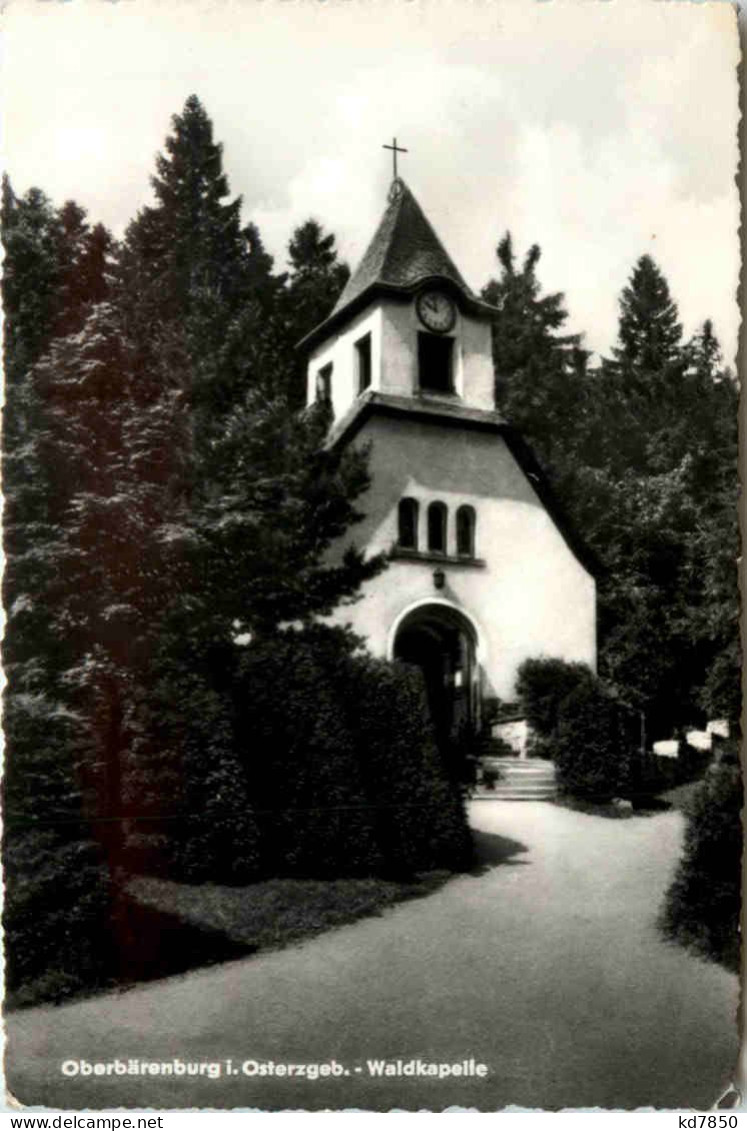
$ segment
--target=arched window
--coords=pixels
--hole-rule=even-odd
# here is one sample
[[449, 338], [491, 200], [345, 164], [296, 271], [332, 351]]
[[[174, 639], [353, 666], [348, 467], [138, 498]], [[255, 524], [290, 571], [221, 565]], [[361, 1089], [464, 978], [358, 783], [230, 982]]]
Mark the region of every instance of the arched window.
[[457, 555], [467, 557], [475, 557], [475, 535], [476, 517], [474, 508], [468, 505], [463, 505], [458, 508], [456, 516]]
[[419, 508], [417, 500], [410, 498], [404, 498], [399, 502], [398, 525], [398, 543], [400, 547], [409, 549], [418, 550], [418, 518]]
[[428, 548], [430, 551], [446, 553], [446, 546], [447, 509], [445, 504], [441, 502], [432, 502], [428, 509]]

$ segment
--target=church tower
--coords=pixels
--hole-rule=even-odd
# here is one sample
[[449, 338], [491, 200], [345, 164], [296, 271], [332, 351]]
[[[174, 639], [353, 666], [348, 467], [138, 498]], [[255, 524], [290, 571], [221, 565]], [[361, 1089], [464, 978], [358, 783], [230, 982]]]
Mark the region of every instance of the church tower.
[[327, 400], [334, 414], [328, 445], [367, 444], [372, 485], [358, 504], [365, 517], [336, 549], [341, 553], [351, 539], [369, 554], [386, 553], [390, 566], [364, 586], [359, 602], [337, 609], [331, 621], [350, 624], [376, 655], [417, 664], [424, 672], [433, 722], [452, 737], [487, 720], [496, 702], [513, 699], [517, 669], [524, 659], [543, 655], [596, 664], [595, 582], [588, 554], [565, 522], [529, 448], [495, 410], [491, 334], [494, 311], [471, 291], [408, 187], [395, 176], [385, 212], [364, 255], [330, 315], [300, 343], [308, 352], [308, 400]]
[[494, 312], [471, 292], [408, 187], [398, 178], [392, 184], [388, 207], [356, 271], [352, 275], [330, 316], [301, 343], [310, 349], [308, 399], [328, 398], [338, 421], [366, 391], [405, 398], [437, 400], [490, 411], [494, 404], [489, 322]]

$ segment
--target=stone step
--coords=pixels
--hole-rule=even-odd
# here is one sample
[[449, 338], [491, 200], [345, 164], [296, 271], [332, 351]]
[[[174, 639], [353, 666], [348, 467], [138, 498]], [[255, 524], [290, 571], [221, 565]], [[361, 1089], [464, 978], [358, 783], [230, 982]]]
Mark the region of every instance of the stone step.
[[492, 788], [484, 783], [479, 783], [480, 788], [493, 792], [507, 793], [511, 792], [530, 793], [534, 794], [545, 793], [554, 795], [557, 791], [556, 783], [552, 782], [541, 782], [535, 783], [511, 781], [500, 781], [495, 783]]
[[479, 763], [483, 768], [487, 768], [508, 776], [544, 777], [555, 778], [555, 768], [552, 766], [543, 766], [521, 765], [513, 766], [502, 765], [488, 759], [484, 759]]
[[550, 771], [527, 771], [494, 767], [489, 764], [482, 764], [481, 769], [482, 773], [487, 773], [496, 774], [499, 780], [505, 780], [531, 782], [555, 782], [556, 776], [554, 772]]
[[483, 800], [509, 801], [552, 800], [556, 795], [556, 776], [554, 763], [543, 760], [532, 760], [500, 756], [494, 757], [484, 756], [479, 759], [480, 773], [493, 771], [498, 777], [490, 789], [481, 782], [475, 788], [472, 795], [474, 799]]
[[471, 795], [472, 800], [499, 801], [511, 802], [516, 801], [551, 801], [556, 797], [556, 790], [548, 788], [534, 791], [510, 788], [487, 790], [478, 786]]
[[[517, 789], [521, 793], [555, 793], [556, 789], [556, 782], [508, 782], [505, 778], [502, 782], [493, 783], [493, 789], [498, 789], [499, 792], [507, 793], [511, 789]], [[491, 786], [483, 786], [483, 788], [489, 789]]]
[[497, 756], [485, 755], [479, 760], [484, 761], [488, 761], [492, 764], [521, 768], [541, 768], [554, 770], [554, 763], [545, 759], [531, 758], [515, 758], [504, 756]]

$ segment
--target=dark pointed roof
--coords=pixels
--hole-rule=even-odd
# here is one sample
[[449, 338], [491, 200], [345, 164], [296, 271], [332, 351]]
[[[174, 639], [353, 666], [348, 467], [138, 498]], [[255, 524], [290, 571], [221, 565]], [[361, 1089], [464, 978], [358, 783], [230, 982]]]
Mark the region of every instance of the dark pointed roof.
[[394, 181], [388, 206], [370, 243], [357, 269], [348, 282], [332, 313], [336, 313], [348, 305], [360, 294], [376, 283], [409, 288], [424, 278], [435, 276], [451, 279], [465, 294], [471, 294], [462, 276], [445, 249], [411, 191], [402, 180]]
[[388, 205], [364, 256], [349, 280], [328, 318], [308, 334], [301, 344], [308, 346], [323, 337], [347, 314], [351, 315], [369, 299], [374, 291], [411, 294], [421, 282], [432, 278], [450, 282], [457, 290], [466, 305], [476, 312], [495, 313], [474, 295], [441, 242], [411, 191], [400, 178], [393, 182]]

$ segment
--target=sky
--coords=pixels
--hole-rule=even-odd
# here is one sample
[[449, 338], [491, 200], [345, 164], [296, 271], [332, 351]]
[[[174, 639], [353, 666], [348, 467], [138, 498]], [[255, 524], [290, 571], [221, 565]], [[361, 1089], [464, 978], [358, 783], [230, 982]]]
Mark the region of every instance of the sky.
[[619, 295], [640, 255], [652, 254], [666, 275], [688, 336], [710, 316], [730, 364], [735, 358], [739, 318], [736, 297], [739, 266], [737, 169], [737, 21], [729, 4], [644, 0], [292, 0], [9, 0], [4, 10], [3, 105], [4, 164], [17, 193], [37, 184], [58, 204], [72, 197], [119, 235], [140, 207], [152, 200], [149, 181], [172, 120], [190, 94], [197, 93], [213, 121], [233, 194], [243, 196], [243, 219], [255, 222], [281, 270], [292, 229], [312, 215], [336, 235], [341, 255], [355, 265], [386, 204], [392, 156], [381, 147], [395, 136], [410, 151], [400, 159], [400, 170], [469, 283], [478, 290], [497, 270], [494, 248], [508, 229], [520, 257], [535, 242], [543, 250], [538, 272], [544, 291], [564, 291], [571, 330], [584, 333], [588, 348], [606, 354], [616, 339]]

